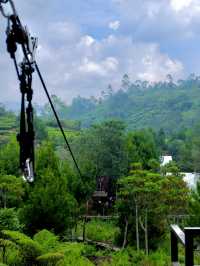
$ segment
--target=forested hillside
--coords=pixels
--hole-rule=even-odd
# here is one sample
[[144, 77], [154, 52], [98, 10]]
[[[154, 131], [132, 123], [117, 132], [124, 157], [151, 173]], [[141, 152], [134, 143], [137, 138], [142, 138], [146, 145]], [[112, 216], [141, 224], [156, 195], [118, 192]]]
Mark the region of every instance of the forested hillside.
[[[101, 97], [97, 99], [93, 97], [89, 99], [87, 99], [80, 97], [75, 98], [70, 106], [66, 106], [61, 100], [54, 96], [54, 100], [62, 118], [66, 118], [80, 121], [83, 128], [104, 120], [113, 119], [119, 119], [124, 121], [128, 129], [138, 129], [151, 127], [156, 130], [162, 128], [167, 132], [173, 132], [185, 128], [191, 127], [199, 121], [200, 113], [200, 78], [192, 75], [186, 80], [180, 80], [175, 84], [170, 76], [168, 76], [168, 81], [152, 84], [140, 81], [130, 82], [128, 75], [123, 76], [121, 88], [115, 92], [110, 84], [107, 89], [103, 91]], [[48, 112], [48, 106], [46, 106], [46, 115]]]
[[[12, 136], [6, 144], [1, 144], [0, 157], [0, 239], [1, 243], [0, 260], [5, 265], [17, 266], [38, 265], [55, 265], [59, 266], [70, 265], [74, 266], [81, 265], [141, 266], [153, 265], [158, 266], [170, 265], [169, 217], [182, 215], [189, 218], [183, 221], [185, 225], [199, 225], [199, 215], [196, 211], [199, 205], [199, 191], [190, 193], [175, 162], [161, 168], [159, 158], [163, 150], [167, 148], [172, 141], [167, 139], [163, 131], [156, 133], [149, 129], [127, 132], [123, 122], [113, 120], [100, 123], [83, 130], [74, 129], [69, 131], [65, 124], [65, 130], [83, 176], [79, 176], [72, 162], [68, 152], [64, 151], [64, 143], [55, 125], [36, 117], [37, 124], [36, 147], [36, 171], [37, 175], [33, 186], [23, 181], [19, 169], [19, 145]], [[88, 211], [88, 203], [92, 198], [97, 186], [96, 181], [99, 176], [109, 176], [113, 181], [113, 186], [117, 197], [111, 206], [105, 204], [97, 208], [93, 205]], [[101, 250], [94, 246], [76, 242], [83, 236], [83, 216], [89, 212], [98, 216], [86, 223], [86, 237], [92, 241], [99, 241], [111, 246], [116, 245], [119, 251]], [[110, 216], [112, 220], [101, 220], [102, 213]], [[133, 202], [137, 202], [138, 216], [134, 215], [136, 206]], [[183, 144], [187, 144], [187, 138], [182, 139]], [[184, 263], [184, 256], [181, 254], [181, 262]], [[196, 256], [196, 264], [200, 258]], [[135, 230], [137, 223], [139, 231]], [[166, 175], [170, 171], [172, 176]]]
[[0, 104], [0, 143], [6, 143], [11, 135], [12, 135], [16, 132], [17, 122], [17, 118], [15, 114], [11, 112], [7, 111], [6, 110], [2, 104]]
[[[2, 105], [0, 111], [0, 242], [0, 264], [15, 266], [39, 265], [75, 266], [79, 265], [120, 266], [164, 266], [170, 265], [170, 256], [169, 225], [181, 217], [181, 226], [198, 226], [200, 221], [199, 208], [200, 183], [198, 183], [196, 191], [190, 191], [183, 179], [182, 171], [200, 172], [200, 129], [199, 106], [200, 79], [193, 77], [176, 85], [172, 81], [151, 85], [137, 81], [132, 85], [127, 76], [123, 76], [122, 89], [114, 93], [110, 85], [100, 99], [90, 99], [76, 98], [70, 106], [66, 106], [57, 96], [53, 95], [53, 100], [60, 117], [67, 138], [81, 171], [81, 176], [77, 172], [71, 157], [65, 146], [62, 136], [47, 104], [42, 113], [34, 116], [36, 168], [36, 176], [33, 186], [22, 180], [19, 168], [19, 145], [16, 140], [16, 135], [19, 130], [19, 116], [6, 110]], [[107, 201], [94, 199], [95, 192], [106, 193], [98, 183], [102, 177], [109, 179]], [[115, 252], [109, 249], [99, 250], [96, 244], [78, 243], [85, 237], [87, 241], [98, 241], [102, 244], [116, 248]], [[160, 157], [164, 154], [169, 154], [173, 156], [174, 161], [162, 167]], [[180, 248], [180, 266], [184, 263], [184, 250]], [[198, 254], [195, 258], [196, 265], [200, 260]]]

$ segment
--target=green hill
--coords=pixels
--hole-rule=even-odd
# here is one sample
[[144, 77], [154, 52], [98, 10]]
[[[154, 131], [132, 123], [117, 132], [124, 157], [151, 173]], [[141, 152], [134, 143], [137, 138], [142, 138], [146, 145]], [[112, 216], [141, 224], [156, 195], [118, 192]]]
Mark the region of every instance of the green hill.
[[124, 121], [129, 129], [137, 129], [150, 127], [157, 130], [162, 128], [168, 132], [173, 132], [183, 128], [191, 127], [200, 121], [200, 79], [192, 76], [189, 80], [181, 80], [176, 84], [172, 82], [162, 82], [152, 85], [145, 82], [138, 81], [132, 84], [126, 89], [121, 89], [115, 93], [108, 91], [108, 93], [104, 93], [104, 97], [99, 99], [86, 99], [79, 97], [74, 100], [71, 106], [66, 107], [65, 112], [61, 112], [61, 116], [72, 119], [81, 121], [82, 127], [88, 127], [94, 123], [109, 119], [120, 119]]
[[5, 110], [4, 106], [0, 104], [0, 144], [6, 143], [10, 137], [11, 136], [16, 133], [17, 119], [15, 114], [11, 112]]
[[[200, 78], [193, 75], [186, 80], [179, 80], [176, 84], [171, 81], [165, 82], [161, 82], [154, 84], [148, 84], [147, 82], [137, 81], [133, 83], [129, 83], [114, 93], [111, 86], [97, 99], [93, 97], [89, 99], [80, 97], [75, 98], [70, 106], [65, 105], [57, 96], [53, 95], [53, 100], [63, 125], [65, 129], [71, 132], [78, 131], [82, 128], [88, 127], [93, 124], [112, 119], [119, 119], [125, 122], [128, 130], [147, 128], [152, 128], [156, 130], [163, 129], [169, 133], [176, 132], [182, 129], [192, 127], [200, 122]], [[0, 105], [0, 139], [16, 130], [16, 117], [13, 113], [7, 112]], [[51, 130], [58, 127], [54, 120], [48, 104], [43, 108], [43, 112], [40, 117], [43, 121], [46, 128], [51, 136], [56, 132]]]

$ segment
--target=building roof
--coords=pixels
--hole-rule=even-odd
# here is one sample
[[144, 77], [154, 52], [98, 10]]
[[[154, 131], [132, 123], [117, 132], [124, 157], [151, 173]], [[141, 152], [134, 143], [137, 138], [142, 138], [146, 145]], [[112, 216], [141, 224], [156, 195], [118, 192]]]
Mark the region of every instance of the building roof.
[[173, 160], [172, 157], [173, 156], [168, 155], [166, 156], [162, 156], [161, 159], [161, 166], [164, 166]]

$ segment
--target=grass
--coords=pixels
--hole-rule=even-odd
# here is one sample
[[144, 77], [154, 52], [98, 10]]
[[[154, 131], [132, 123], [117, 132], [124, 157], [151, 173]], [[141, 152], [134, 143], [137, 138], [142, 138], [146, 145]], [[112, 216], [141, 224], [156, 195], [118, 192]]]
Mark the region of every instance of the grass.
[[9, 116], [0, 116], [0, 128], [1, 130], [5, 130], [12, 129], [16, 127], [16, 117], [12, 115], [7, 115]]
[[[113, 244], [115, 243], [116, 236], [118, 235], [120, 230], [119, 229], [114, 223], [113, 221], [102, 221], [97, 219], [93, 219], [95, 220], [89, 221], [86, 225], [86, 238], [90, 239], [91, 240]], [[78, 225], [76, 236], [82, 236], [83, 226], [82, 222], [81, 224], [80, 222]]]
[[[53, 142], [54, 144], [59, 145], [63, 142], [63, 137], [59, 129], [57, 128], [51, 127], [47, 127], [48, 136], [49, 140]], [[65, 129], [64, 131], [66, 136], [68, 140], [73, 139], [79, 136], [80, 132], [79, 131], [67, 130]]]

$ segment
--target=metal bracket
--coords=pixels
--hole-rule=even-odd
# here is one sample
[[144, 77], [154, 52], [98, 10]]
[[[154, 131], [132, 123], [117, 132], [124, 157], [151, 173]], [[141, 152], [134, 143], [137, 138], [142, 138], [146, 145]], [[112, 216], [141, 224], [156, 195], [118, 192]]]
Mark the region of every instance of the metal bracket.
[[2, 5], [3, 4], [7, 4], [9, 2], [13, 13], [12, 15], [18, 16], [17, 15], [17, 14], [15, 6], [13, 0], [0, 0], [0, 12], [2, 13], [3, 17], [7, 18], [8, 19], [10, 18], [11, 14], [7, 14], [6, 13]]
[[30, 56], [30, 63], [34, 63], [35, 61], [35, 56], [38, 45], [38, 38], [32, 37], [31, 34], [30, 34], [28, 29], [26, 25], [25, 30], [28, 40], [28, 44], [27, 47], [28, 53]]

